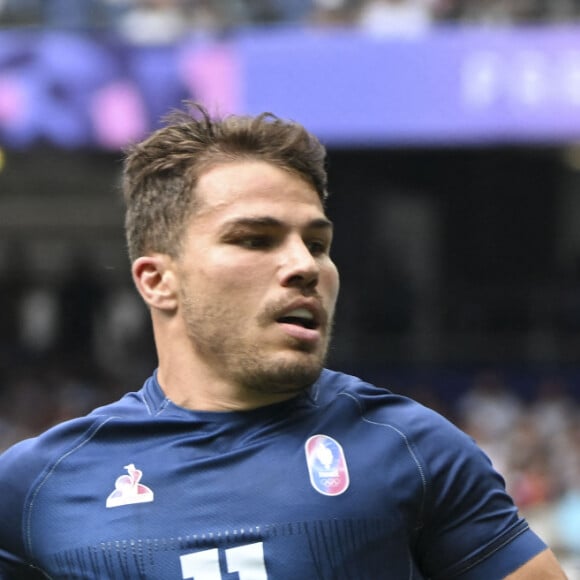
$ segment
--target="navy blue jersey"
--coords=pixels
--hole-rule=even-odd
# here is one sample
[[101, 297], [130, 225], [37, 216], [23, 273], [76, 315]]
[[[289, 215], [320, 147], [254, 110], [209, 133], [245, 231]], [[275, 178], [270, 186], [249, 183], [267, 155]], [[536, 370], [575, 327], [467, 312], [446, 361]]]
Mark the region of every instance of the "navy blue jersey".
[[85, 417], [63, 423], [40, 436], [18, 444], [0, 456], [0, 578], [202, 580], [388, 580], [434, 579], [491, 580], [502, 578], [546, 547], [519, 516], [504, 488], [503, 481], [471, 439], [439, 415], [413, 401], [347, 375], [325, 370], [311, 389], [293, 400], [245, 412], [194, 412], [177, 406], [167, 399], [153, 375], [140, 390]]

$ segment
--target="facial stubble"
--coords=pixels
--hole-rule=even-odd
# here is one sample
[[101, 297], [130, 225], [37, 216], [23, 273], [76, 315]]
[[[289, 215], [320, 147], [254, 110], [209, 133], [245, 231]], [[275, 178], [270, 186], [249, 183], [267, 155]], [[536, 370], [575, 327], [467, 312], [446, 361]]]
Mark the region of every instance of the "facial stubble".
[[[294, 339], [288, 337], [288, 344], [281, 352], [273, 353], [258, 339], [253, 341], [246, 335], [244, 322], [237, 313], [235, 308], [227, 304], [196, 299], [194, 290], [187, 283], [181, 289], [181, 304], [188, 337], [196, 354], [209, 364], [223, 378], [250, 392], [268, 394], [289, 394], [298, 393], [308, 388], [318, 379], [325, 361], [331, 337], [332, 319], [325, 323], [326, 333], [324, 345], [314, 350]], [[269, 326], [275, 323], [272, 314], [277, 311], [278, 305], [272, 304], [256, 319], [257, 328], [267, 332]]]

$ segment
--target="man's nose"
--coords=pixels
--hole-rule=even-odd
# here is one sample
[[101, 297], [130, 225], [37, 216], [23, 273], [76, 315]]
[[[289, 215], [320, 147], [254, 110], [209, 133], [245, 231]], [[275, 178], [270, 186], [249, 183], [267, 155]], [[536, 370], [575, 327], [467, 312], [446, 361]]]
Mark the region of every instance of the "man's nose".
[[320, 268], [319, 263], [302, 238], [290, 240], [283, 247], [281, 255], [282, 256], [280, 269], [281, 283], [284, 286], [299, 286], [311, 288], [316, 287], [319, 278]]

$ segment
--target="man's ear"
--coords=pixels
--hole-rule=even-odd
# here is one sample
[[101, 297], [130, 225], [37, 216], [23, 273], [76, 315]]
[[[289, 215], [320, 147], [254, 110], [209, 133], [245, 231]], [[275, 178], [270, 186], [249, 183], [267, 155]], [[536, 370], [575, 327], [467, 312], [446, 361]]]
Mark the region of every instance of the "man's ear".
[[152, 254], [154, 255], [140, 257], [133, 262], [132, 267], [132, 274], [134, 282], [143, 299], [149, 307], [165, 311], [177, 309], [177, 281], [173, 267], [173, 260], [168, 255], [162, 254]]

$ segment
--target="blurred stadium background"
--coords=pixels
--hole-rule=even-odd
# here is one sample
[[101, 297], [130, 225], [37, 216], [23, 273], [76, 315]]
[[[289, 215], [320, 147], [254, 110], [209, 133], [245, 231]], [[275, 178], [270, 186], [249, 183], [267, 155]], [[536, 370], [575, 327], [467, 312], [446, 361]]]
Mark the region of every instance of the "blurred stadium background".
[[122, 147], [156, 126], [161, 116], [186, 99], [200, 100], [217, 113], [270, 111], [300, 121], [320, 136], [328, 147], [331, 197], [328, 210], [339, 231], [333, 255], [342, 271], [342, 296], [330, 366], [352, 371], [434, 407], [476, 438], [503, 472], [518, 505], [563, 559], [572, 580], [580, 576], [580, 0], [65, 0], [0, 0], [0, 448], [138, 387], [156, 364], [147, 315], [131, 286], [124, 245], [118, 184]]

